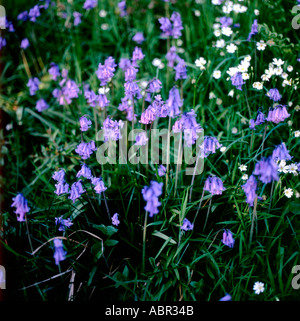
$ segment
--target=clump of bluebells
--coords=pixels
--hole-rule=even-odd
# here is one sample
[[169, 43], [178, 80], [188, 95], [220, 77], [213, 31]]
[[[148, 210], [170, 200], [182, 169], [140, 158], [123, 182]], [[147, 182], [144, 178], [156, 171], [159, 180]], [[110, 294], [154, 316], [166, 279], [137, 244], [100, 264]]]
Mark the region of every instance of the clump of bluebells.
[[[88, 248], [91, 254], [104, 262], [102, 273], [106, 274], [119, 285], [129, 276], [125, 267], [121, 278], [118, 270], [128, 258], [108, 266], [119, 241], [136, 242], [133, 247], [141, 257], [143, 278], [148, 276], [146, 257], [149, 249], [149, 264], [156, 267], [155, 278], [164, 268], [165, 253], [175, 256], [168, 261], [179, 281], [177, 273], [182, 264], [192, 252], [194, 262], [205, 253], [215, 260], [227, 260], [228, 252], [233, 255], [236, 248], [244, 245], [245, 235], [252, 234], [257, 216], [267, 212], [266, 199], [271, 212], [273, 193], [283, 184], [289, 185], [283, 174], [298, 176], [300, 165], [297, 153], [298, 145], [292, 141], [300, 136], [299, 128], [290, 131], [295, 135], [272, 144], [270, 138], [276, 139], [275, 134], [283, 132], [286, 125], [292, 127], [300, 107], [292, 109], [299, 80], [293, 73], [294, 67], [277, 56], [267, 63], [263, 60], [259, 64], [267, 68], [262, 75], [258, 74], [257, 52], [244, 55], [244, 49], [253, 46], [258, 51], [269, 50], [269, 54], [273, 53], [271, 40], [265, 41], [266, 34], [260, 33], [260, 18], [250, 19], [242, 31], [240, 16], [244, 17], [249, 8], [233, 1], [212, 0], [211, 5], [217, 7], [218, 15], [213, 25], [212, 38], [208, 42], [209, 50], [198, 48], [191, 54], [181, 45], [191, 37], [189, 28], [175, 1], [164, 0], [166, 13], [153, 21], [159, 45], [166, 45], [149, 69], [148, 62], [154, 53], [149, 53], [150, 36], [141, 27], [133, 28], [134, 9], [125, 1], [118, 1], [113, 10], [114, 19], [127, 28], [124, 36], [130, 43], [125, 57], [117, 49], [114, 54], [103, 51], [93, 71], [89, 64], [79, 77], [75, 75], [72, 64], [49, 61], [41, 73], [36, 65], [28, 70], [27, 59], [36, 44], [33, 38], [23, 35], [17, 40], [27, 75], [23, 86], [42, 122], [48, 126], [47, 117], [64, 114], [65, 137], [69, 137], [72, 150], [57, 145], [55, 138], [57, 134], [47, 130], [47, 137], [51, 137], [58, 153], [63, 159], [49, 177], [53, 202], [62, 213], [55, 215], [47, 228], [53, 227], [56, 234], [37, 249], [47, 244], [53, 249], [52, 263], [61, 268], [71, 257], [73, 265]], [[168, 153], [179, 159], [187, 146], [195, 152], [195, 163], [206, 161], [207, 166], [199, 176], [193, 175], [191, 179], [183, 178], [183, 164], [155, 164], [134, 168], [127, 164], [128, 176], [124, 177], [120, 167], [111, 164], [99, 165], [95, 161], [102, 146], [92, 134], [100, 128], [104, 143], [121, 144], [122, 134], [127, 119], [132, 129], [141, 130], [132, 138], [132, 147], [151, 147], [151, 129], [167, 127], [172, 134], [180, 134], [180, 148], [176, 156], [168, 138]], [[88, 17], [95, 13], [102, 19], [108, 14], [97, 0], [85, 0], [79, 5], [69, 1], [67, 7], [45, 0], [18, 14], [18, 23], [38, 24], [53, 6], [59, 17], [63, 18], [66, 28], [73, 28], [76, 38], [88, 25]], [[17, 222], [31, 223], [31, 217], [38, 223], [38, 217], [34, 217], [40, 206], [31, 193], [26, 193], [30, 203], [20, 191], [11, 199]], [[164, 242], [160, 252], [154, 256], [150, 247], [155, 237], [160, 237]], [[201, 287], [194, 279], [189, 266], [188, 290]], [[300, 198], [298, 191], [285, 187], [284, 196]], [[75, 249], [83, 247], [83, 251], [74, 259], [68, 249], [73, 244]], [[79, 232], [87, 234], [94, 240], [77, 241], [75, 237]], [[15, 33], [14, 24], [6, 19], [5, 25], [9, 33]], [[8, 42], [2, 33], [0, 39], [0, 50], [6, 49]], [[234, 295], [223, 291], [221, 301], [230, 301]], [[88, 225], [87, 229], [76, 229], [85, 216]], [[193, 246], [198, 239], [204, 240], [200, 252]], [[193, 65], [191, 60], [199, 51], [208, 56], [198, 58]], [[92, 214], [86, 208], [92, 209], [99, 221], [94, 225]], [[242, 154], [247, 147], [247, 156], [234, 154], [239, 148]], [[247, 159], [247, 164], [238, 166], [238, 159]], [[209, 216], [212, 221], [209, 233], [206, 229]], [[145, 297], [152, 281], [145, 284]], [[118, 207], [114, 214], [110, 215], [110, 207]], [[233, 124], [236, 118], [241, 119], [241, 124]], [[221, 56], [225, 63], [215, 63]], [[236, 179], [239, 168], [243, 176]], [[30, 230], [26, 227], [31, 247]], [[238, 117], [229, 117], [232, 110]], [[265, 291], [256, 287], [256, 294]], [[197, 8], [194, 16], [202, 15]], [[236, 110], [235, 98], [241, 110]], [[294, 59], [299, 64], [299, 53]], [[286, 165], [292, 158], [295, 163]], [[211, 86], [211, 92], [203, 90]], [[175, 254], [170, 250], [174, 244]], [[148, 216], [153, 220], [147, 224]], [[145, 232], [153, 228], [152, 234]], [[288, 208], [293, 210], [297, 203]], [[237, 218], [243, 222], [239, 226]], [[141, 217], [145, 218], [143, 227]], [[74, 116], [77, 122], [70, 120]], [[118, 188], [118, 197], [114, 192]]]

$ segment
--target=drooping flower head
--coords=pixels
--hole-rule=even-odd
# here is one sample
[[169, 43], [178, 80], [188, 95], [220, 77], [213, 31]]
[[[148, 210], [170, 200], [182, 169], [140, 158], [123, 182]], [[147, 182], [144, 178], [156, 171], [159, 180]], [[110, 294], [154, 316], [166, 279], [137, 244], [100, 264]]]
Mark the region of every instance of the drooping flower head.
[[278, 105], [274, 108], [272, 108], [270, 109], [266, 120], [277, 124], [282, 121], [283, 121], [291, 115], [288, 113], [285, 105]]
[[57, 79], [60, 75], [60, 70], [58, 65], [52, 62], [51, 62], [50, 66], [51, 66], [48, 71], [51, 76], [52, 80], [56, 81]]
[[242, 77], [242, 73], [240, 72], [235, 73], [232, 77], [231, 75], [231, 79], [232, 85], [236, 87], [236, 89], [241, 90], [242, 90], [242, 85], [245, 84], [245, 83]]
[[220, 149], [222, 146], [217, 139], [217, 138], [210, 136], [205, 136], [204, 139], [203, 143], [200, 146], [200, 153], [199, 157], [201, 158], [205, 158], [209, 156], [210, 154], [215, 153], [216, 153], [216, 149]]
[[122, 2], [121, 0], [118, 4], [118, 7], [120, 11], [120, 17], [123, 17], [127, 15], [126, 1], [124, 0]]
[[180, 114], [180, 109], [183, 105], [183, 101], [180, 97], [179, 89], [175, 86], [171, 88], [171, 89], [169, 92], [169, 96], [166, 102], [167, 107], [169, 111], [169, 116], [173, 118], [178, 115]]
[[12, 200], [13, 200], [13, 204], [12, 202], [11, 207], [15, 207], [16, 208], [15, 212], [17, 215], [17, 221], [21, 222], [24, 221], [25, 221], [25, 217], [26, 213], [30, 211], [30, 208], [28, 207], [28, 203], [26, 199], [23, 195], [22, 193], [18, 193]]
[[133, 36], [132, 40], [139, 44], [143, 43], [145, 39], [143, 34], [142, 32], [138, 32]]
[[76, 175], [77, 179], [78, 178], [82, 176], [88, 179], [91, 179], [92, 177], [91, 169], [85, 164], [83, 163], [81, 168]]
[[106, 187], [105, 187], [104, 183], [101, 177], [100, 178], [94, 177], [92, 177], [91, 180], [92, 184], [95, 186], [94, 189], [97, 194], [99, 194], [103, 192], [108, 188]]
[[39, 88], [40, 81], [39, 80], [37, 77], [33, 77], [35, 78], [30, 78], [27, 84], [27, 88], [28, 87], [30, 91], [30, 94], [31, 96], [35, 95], [36, 92]]
[[116, 65], [113, 57], [108, 57], [105, 61], [103, 66], [101, 63], [99, 63], [98, 68], [96, 72], [97, 78], [101, 81], [100, 85], [102, 86], [106, 86], [108, 81], [110, 81], [114, 74]]
[[227, 229], [224, 229], [222, 243], [230, 248], [233, 248], [235, 241], [234, 239], [231, 231]]
[[158, 199], [158, 198], [162, 193], [162, 189], [163, 183], [159, 183], [155, 181], [151, 181], [149, 186], [145, 186], [142, 190], [142, 194], [144, 199], [147, 203], [144, 209], [148, 212], [150, 217], [153, 217], [154, 214], [158, 214], [159, 212], [158, 208], [161, 204]]
[[289, 152], [286, 147], [285, 143], [281, 143], [280, 145], [276, 146], [274, 150], [273, 151], [272, 155], [272, 159], [276, 162], [284, 160], [284, 161], [288, 161], [292, 159], [292, 157], [289, 153]]
[[272, 100], [275, 102], [276, 102], [280, 101], [282, 97], [277, 88], [273, 88], [271, 89], [270, 89], [266, 95]]
[[73, 225], [73, 224], [70, 218], [66, 219], [63, 219], [63, 216], [59, 216], [61, 217], [55, 217], [55, 223], [58, 227], [58, 231], [65, 231], [66, 228], [68, 228]]
[[114, 226], [118, 226], [120, 223], [119, 218], [119, 214], [117, 213], [115, 213], [112, 218], [112, 223]]
[[224, 190], [226, 190], [221, 179], [219, 177], [213, 176], [209, 176], [206, 180], [204, 186], [204, 190], [207, 191], [213, 195], [221, 195]]
[[182, 79], [186, 79], [187, 77], [187, 73], [186, 64], [184, 60], [180, 58], [177, 59], [177, 64], [174, 68], [175, 72], [175, 80]]
[[167, 51], [166, 58], [168, 62], [168, 67], [169, 67], [173, 68], [175, 63], [179, 58], [179, 56], [177, 54], [177, 50], [176, 46], [172, 46], [168, 52]]
[[72, 184], [70, 194], [71, 195], [67, 198], [71, 199], [75, 204], [75, 200], [81, 196], [85, 191], [83, 188], [82, 183], [81, 185], [81, 180], [78, 181]]
[[102, 128], [104, 131], [104, 142], [106, 142], [110, 140], [116, 141], [122, 138], [121, 133], [121, 128], [123, 128], [124, 124], [124, 122], [120, 120], [119, 121], [113, 120], [108, 117], [104, 120]]
[[246, 195], [246, 202], [252, 207], [254, 203], [254, 201], [257, 196], [256, 192], [257, 186], [257, 181], [254, 175], [251, 175], [244, 185], [242, 185], [242, 189], [243, 189]]
[[40, 6], [36, 5], [35, 6], [31, 8], [28, 15], [30, 19], [30, 21], [35, 22], [37, 17], [41, 16], [40, 15], [40, 12], [39, 7]]
[[38, 112], [41, 112], [49, 108], [49, 106], [45, 100], [43, 99], [39, 99], [36, 103], [36, 108]]
[[27, 49], [28, 48], [30, 44], [28, 39], [26, 38], [24, 38], [21, 42], [20, 48], [21, 47], [23, 49]]
[[55, 171], [52, 177], [52, 178], [58, 182], [64, 182], [65, 180], [65, 171], [62, 169], [58, 171]]
[[192, 224], [186, 217], [183, 221], [183, 223], [181, 227], [180, 228], [185, 231], [193, 230], [194, 226], [194, 224]]
[[54, 254], [55, 264], [58, 265], [59, 265], [60, 262], [66, 259], [66, 255], [67, 253], [63, 248], [63, 243], [61, 239], [57, 239], [57, 238], [53, 240], [54, 244], [55, 251]]
[[253, 35], [257, 34], [258, 32], [258, 23], [257, 19], [254, 19], [254, 21], [251, 27], [251, 30], [248, 36], [248, 39], [246, 40], [250, 41]]
[[173, 12], [170, 19], [168, 18], [163, 17], [158, 19], [160, 24], [161, 24], [160, 29], [163, 31], [162, 36], [163, 37], [173, 37], [174, 39], [178, 39], [181, 35], [182, 34], [181, 31], [183, 28], [180, 14], [177, 12]]
[[163, 176], [166, 174], [166, 167], [164, 165], [160, 165], [158, 168], [158, 176], [162, 177]]
[[278, 171], [278, 166], [271, 157], [267, 157], [269, 158], [263, 158], [255, 165], [255, 169], [253, 173], [253, 174], [258, 176], [258, 177], [262, 182], [266, 184], [272, 182], [273, 180], [277, 181], [279, 180]]
[[88, 119], [84, 116], [82, 116], [79, 121], [80, 125], [80, 130], [83, 132], [87, 131], [90, 127], [92, 123], [91, 120]]
[[91, 141], [87, 143], [85, 142], [81, 142], [77, 147], [75, 150], [76, 153], [80, 155], [82, 159], [88, 159], [94, 151], [98, 150], [97, 149], [93, 140], [91, 140]]
[[97, 0], [86, 0], [83, 6], [83, 9], [88, 10], [95, 8], [97, 4]]

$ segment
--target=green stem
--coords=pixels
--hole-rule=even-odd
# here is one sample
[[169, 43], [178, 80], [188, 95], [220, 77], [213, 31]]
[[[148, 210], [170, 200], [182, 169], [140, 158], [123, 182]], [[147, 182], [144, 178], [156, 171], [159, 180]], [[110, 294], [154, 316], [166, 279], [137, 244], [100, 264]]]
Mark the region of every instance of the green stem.
[[143, 244], [142, 261], [142, 271], [144, 274], [145, 270], [145, 262], [146, 246], [146, 235], [147, 223], [148, 213], [146, 210], [144, 222], [143, 237]]

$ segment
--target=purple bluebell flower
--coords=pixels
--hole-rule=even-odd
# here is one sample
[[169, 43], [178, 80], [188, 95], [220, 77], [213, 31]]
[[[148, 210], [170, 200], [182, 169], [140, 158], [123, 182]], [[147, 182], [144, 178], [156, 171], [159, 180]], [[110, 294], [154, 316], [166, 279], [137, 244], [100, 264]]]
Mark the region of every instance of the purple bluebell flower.
[[151, 181], [149, 186], [145, 186], [142, 190], [143, 199], [147, 202], [146, 206], [144, 207], [145, 211], [149, 212], [149, 217], [153, 217], [154, 214], [158, 214], [159, 212], [158, 208], [161, 204], [158, 199], [158, 198], [162, 193], [162, 191], [163, 183], [159, 183], [155, 181]]
[[170, 19], [173, 23], [172, 37], [175, 39], [177, 39], [182, 35], [181, 30], [183, 30], [182, 22], [180, 14], [177, 12], [173, 12]]
[[173, 132], [177, 132], [184, 131], [184, 138], [185, 144], [189, 147], [191, 147], [196, 141], [199, 138], [198, 133], [202, 132], [203, 130], [201, 126], [197, 123], [196, 118], [196, 114], [195, 112], [192, 108], [191, 111], [183, 113], [183, 114], [180, 119], [175, 122], [172, 128]]
[[81, 185], [81, 180], [76, 181], [78, 182], [73, 183], [71, 187], [70, 196], [67, 198], [71, 199], [75, 204], [75, 200], [81, 196], [85, 191], [83, 188], [82, 183]]
[[174, 68], [175, 72], [175, 80], [182, 79], [186, 79], [187, 77], [187, 73], [186, 64], [184, 60], [180, 58], [177, 59], [177, 64]]
[[133, 36], [132, 40], [139, 44], [143, 43], [145, 39], [143, 34], [142, 32], [138, 32]]
[[282, 121], [283, 121], [291, 115], [288, 113], [285, 105], [278, 105], [274, 108], [272, 108], [270, 109], [266, 120], [277, 124]]
[[221, 26], [222, 28], [229, 27], [233, 24], [233, 19], [230, 17], [228, 17], [224, 16], [219, 19], [219, 20], [221, 24]]
[[167, 58], [168, 63], [167, 65], [172, 68], [174, 67], [175, 61], [178, 61], [176, 60], [180, 59], [176, 52], [177, 52], [177, 50], [176, 46], [172, 46], [169, 51], [168, 51], [166, 55], [166, 60]]
[[163, 176], [166, 174], [166, 167], [164, 165], [160, 165], [158, 168], [158, 176], [162, 177]]
[[193, 230], [194, 226], [194, 224], [192, 224], [186, 217], [183, 221], [183, 223], [181, 227], [180, 228], [185, 231]]
[[126, 58], [121, 58], [119, 63], [119, 67], [125, 72], [131, 65], [131, 63], [130, 59]]
[[226, 190], [221, 179], [219, 177], [213, 176], [209, 176], [206, 180], [204, 186], [204, 190], [207, 191], [213, 195], [221, 195], [224, 190]]
[[132, 81], [136, 80], [136, 75], [138, 71], [138, 69], [131, 65], [126, 69], [125, 74], [125, 79], [126, 83], [128, 81]]
[[114, 226], [118, 226], [120, 223], [119, 218], [119, 214], [117, 213], [115, 213], [112, 218], [112, 223]]
[[115, 71], [115, 67], [117, 66], [114, 61], [114, 58], [112, 57], [108, 57], [105, 61], [103, 66], [101, 63], [99, 63], [98, 68], [96, 72], [96, 74], [98, 78], [101, 82], [100, 85], [102, 86], [106, 86], [107, 82], [109, 82], [113, 76]]
[[272, 155], [272, 159], [276, 162], [284, 160], [284, 161], [288, 161], [292, 159], [292, 157], [289, 153], [289, 152], [286, 147], [285, 143], [281, 143], [280, 145], [276, 146], [274, 150], [273, 151]]
[[161, 24], [160, 29], [163, 31], [162, 36], [163, 37], [172, 37], [175, 39], [179, 38], [181, 35], [181, 31], [183, 28], [180, 14], [177, 12], [173, 12], [170, 19], [163, 17], [158, 19], [160, 24]]
[[26, 38], [24, 38], [21, 42], [20, 48], [21, 47], [23, 49], [27, 49], [30, 45], [29, 40]]
[[64, 182], [65, 180], [65, 171], [62, 169], [58, 171], [55, 171], [52, 177], [52, 178], [58, 182]]
[[39, 7], [40, 6], [36, 5], [35, 6], [31, 8], [28, 15], [30, 19], [30, 21], [35, 22], [37, 17], [41, 16], [40, 15], [40, 12]]
[[262, 182], [266, 184], [272, 182], [273, 180], [277, 181], [279, 180], [278, 171], [278, 166], [271, 157], [267, 157], [269, 158], [263, 158], [255, 165], [255, 169], [253, 173], [253, 174], [258, 176], [258, 177]]
[[73, 225], [73, 224], [70, 218], [66, 219], [63, 219], [63, 216], [59, 216], [61, 217], [55, 217], [55, 223], [58, 227], [58, 231], [65, 231], [66, 228], [68, 228]]
[[120, 17], [123, 17], [127, 15], [127, 11], [126, 2], [125, 0], [124, 1], [120, 1], [118, 4], [118, 7], [120, 11]]
[[213, 154], [216, 153], [216, 149], [218, 149], [222, 147], [222, 146], [217, 139], [217, 138], [210, 136], [205, 136], [204, 139], [203, 143], [200, 146], [200, 153], [199, 157], [201, 158], [205, 158], [209, 156], [209, 155], [213, 153]]
[[31, 96], [35, 95], [37, 90], [39, 89], [39, 86], [40, 82], [38, 78], [36, 77], [32, 78], [30, 78], [27, 84], [27, 87], [29, 87], [30, 93]]
[[160, 29], [163, 31], [162, 36], [165, 37], [171, 37], [172, 35], [173, 27], [171, 22], [168, 18], [162, 17], [158, 19], [159, 23], [161, 24]]
[[242, 90], [242, 85], [246, 84], [245, 83], [242, 77], [242, 73], [240, 72], [238, 72], [234, 74], [231, 78], [232, 85], [236, 87], [238, 90]]
[[21, 20], [24, 21], [28, 20], [28, 11], [24, 11], [20, 13], [19, 13], [17, 17], [17, 20]]
[[252, 207], [257, 196], [256, 192], [257, 186], [257, 181], [254, 175], [251, 175], [248, 179], [244, 185], [242, 185], [242, 189], [243, 189], [246, 195], [246, 203], [247, 203]]
[[87, 131], [90, 127], [92, 123], [92, 121], [88, 119], [84, 116], [82, 116], [79, 121], [80, 125], [80, 130], [83, 132]]
[[95, 145], [95, 143], [93, 140], [87, 143], [83, 142], [82, 142], [79, 144], [75, 150], [76, 153], [80, 155], [82, 159], [88, 159], [94, 151], [98, 150], [97, 149]]
[[255, 131], [255, 126], [263, 124], [266, 120], [265, 116], [264, 115], [261, 111], [258, 111], [257, 115], [256, 120], [252, 119], [250, 121], [250, 129], [254, 129]]
[[51, 76], [52, 80], [56, 81], [57, 79], [60, 75], [60, 70], [58, 65], [53, 62], [51, 62], [50, 67], [48, 71]]
[[156, 118], [156, 112], [155, 108], [151, 105], [147, 107], [145, 111], [141, 114], [141, 118], [139, 122], [143, 124], [151, 124]]
[[93, 177], [91, 179], [92, 184], [95, 186], [94, 189], [95, 190], [97, 194], [101, 194], [100, 193], [105, 191], [108, 188], [106, 187], [105, 187], [104, 183], [102, 179], [103, 178], [99, 178]]
[[28, 203], [26, 199], [23, 195], [22, 193], [18, 193], [13, 199], [12, 197], [13, 204], [12, 202], [11, 207], [15, 207], [16, 208], [15, 212], [17, 215], [17, 221], [21, 222], [24, 221], [25, 221], [25, 217], [26, 213], [30, 211], [30, 208], [28, 207]]
[[280, 101], [282, 97], [279, 92], [277, 88], [272, 88], [272, 90], [271, 88], [267, 94], [266, 94], [269, 98], [275, 102], [276, 102]]
[[59, 181], [57, 182], [59, 183], [55, 184], [56, 190], [53, 192], [58, 195], [59, 195], [67, 193], [69, 193], [69, 184], [64, 182], [65, 181]]
[[54, 250], [55, 248], [54, 256], [53, 256], [55, 260], [55, 264], [58, 265], [59, 265], [60, 262], [66, 259], [66, 254], [68, 253], [64, 250], [63, 245], [63, 243], [61, 239], [56, 238], [53, 240], [54, 244]]
[[83, 6], [83, 9], [87, 10], [95, 8], [97, 5], [97, 0], [86, 0]]
[[0, 36], [0, 50], [4, 47], [5, 47], [7, 43], [5, 38], [4, 38]]
[[76, 11], [74, 13], [73, 11], [74, 22], [74, 26], [76, 26], [80, 24], [82, 22], [81, 19], [82, 14]]
[[183, 101], [180, 97], [179, 89], [175, 86], [169, 91], [169, 96], [166, 102], [169, 112], [169, 116], [173, 118], [178, 115], [180, 114], [180, 109], [183, 105]]
[[137, 81], [127, 81], [126, 83], [125, 81], [124, 87], [125, 91], [125, 95], [128, 97], [136, 97], [138, 99], [142, 98], [141, 91], [141, 90], [136, 82]]
[[162, 87], [162, 84], [160, 80], [156, 78], [155, 78], [150, 81], [149, 80], [148, 87], [148, 91], [151, 93], [155, 93], [159, 92]]
[[154, 101], [152, 102], [152, 106], [156, 113], [156, 116], [164, 118], [168, 116], [169, 112], [168, 107], [163, 100], [162, 101], [161, 95], [157, 95], [154, 97]]
[[43, 99], [39, 99], [36, 104], [36, 108], [38, 112], [43, 112], [41, 111], [45, 110], [49, 108], [49, 106], [45, 100]]
[[76, 175], [77, 179], [78, 178], [82, 176], [88, 179], [91, 179], [92, 177], [91, 169], [85, 164], [83, 163], [81, 168]]
[[137, 47], [135, 47], [135, 48], [132, 55], [132, 64], [133, 66], [137, 66], [136, 61], [140, 60], [144, 60], [143, 59], [145, 56], [142, 52], [141, 48]]
[[224, 297], [223, 297], [218, 301], [231, 301], [232, 299], [231, 295], [227, 293], [226, 293]]
[[231, 231], [227, 229], [224, 229], [222, 243], [230, 248], [233, 248], [234, 246], [235, 241], [234, 239]]
[[136, 119], [136, 115], [137, 114], [133, 115], [133, 106], [132, 99], [130, 99], [126, 96], [121, 99], [121, 104], [119, 104], [118, 109], [121, 111], [125, 111], [127, 115], [126, 118], [128, 121], [132, 121], [134, 116], [134, 119]]
[[116, 141], [122, 138], [120, 129], [123, 128], [124, 124], [123, 121], [119, 120], [120, 121], [113, 120], [108, 117], [104, 120], [102, 128], [104, 131], [104, 142], [106, 142], [110, 140]]
[[147, 133], [143, 131], [143, 132], [140, 133], [136, 135], [136, 140], [135, 145], [141, 146], [145, 146], [147, 143], [149, 139], [148, 140]]
[[254, 21], [251, 27], [251, 30], [248, 36], [247, 40], [250, 41], [253, 35], [257, 34], [258, 32], [258, 23], [257, 19], [254, 19]]

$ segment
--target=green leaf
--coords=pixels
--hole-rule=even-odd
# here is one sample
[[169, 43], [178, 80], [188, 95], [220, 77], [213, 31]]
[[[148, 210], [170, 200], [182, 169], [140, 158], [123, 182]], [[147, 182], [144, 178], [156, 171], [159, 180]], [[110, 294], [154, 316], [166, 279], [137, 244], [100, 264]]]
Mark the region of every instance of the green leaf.
[[298, 201], [293, 201], [289, 204], [289, 208], [290, 212], [292, 212], [294, 214], [300, 214], [300, 202]]
[[167, 240], [171, 243], [173, 244], [177, 244], [175, 240], [172, 239], [172, 237], [169, 237], [161, 232], [157, 231], [155, 231], [151, 234], [154, 236], [156, 236], [165, 240]]
[[102, 224], [100, 225], [93, 224], [93, 227], [100, 230], [102, 233], [110, 237], [111, 236], [117, 232], [119, 230], [112, 226], [106, 226]]
[[106, 241], [105, 240], [105, 245], [108, 246], [114, 246], [118, 244], [120, 242], [118, 240], [110, 239]]

